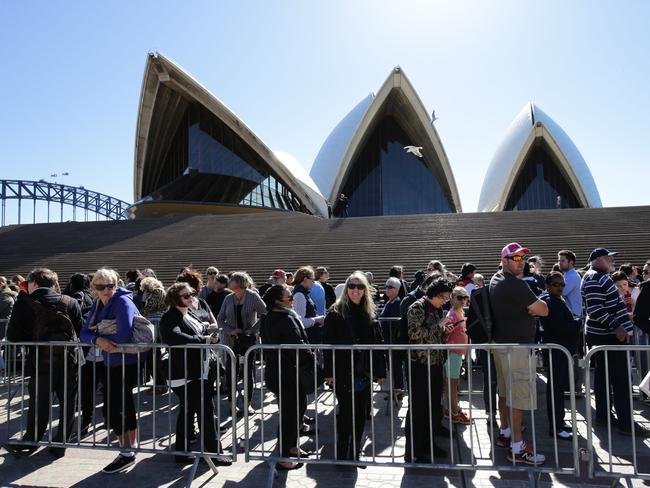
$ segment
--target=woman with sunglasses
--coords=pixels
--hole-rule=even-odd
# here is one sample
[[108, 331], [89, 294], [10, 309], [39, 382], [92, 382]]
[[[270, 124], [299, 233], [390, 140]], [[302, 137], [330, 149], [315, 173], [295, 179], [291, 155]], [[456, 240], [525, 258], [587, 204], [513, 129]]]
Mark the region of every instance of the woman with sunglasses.
[[[410, 350], [409, 405], [406, 420], [406, 447], [405, 462], [432, 463], [436, 458], [447, 457], [447, 452], [435, 444], [435, 436], [443, 433], [441, 423], [442, 417], [443, 367], [446, 357], [445, 351], [440, 349]], [[450, 299], [454, 284], [444, 278], [438, 278], [429, 285], [424, 296], [410, 306], [407, 313], [409, 343], [414, 344], [444, 344], [453, 319], [445, 317], [443, 307]]]
[[[176, 425], [176, 451], [191, 451], [189, 437], [194, 431], [194, 417], [198, 419], [201, 436], [199, 451], [213, 454], [219, 452], [219, 443], [215, 428], [212, 398], [213, 390], [212, 382], [208, 380], [209, 369], [208, 364], [209, 355], [207, 349], [193, 348], [174, 348], [173, 346], [193, 344], [214, 344], [219, 342], [218, 338], [209, 334], [207, 326], [191, 309], [191, 303], [197, 292], [186, 283], [178, 282], [169, 287], [166, 294], [165, 301], [169, 308], [162, 317], [159, 325], [162, 341], [171, 346], [169, 350], [169, 385], [178, 398], [179, 407]], [[195, 459], [191, 456], [176, 455], [176, 461], [180, 463], [191, 462]], [[229, 465], [230, 461], [220, 456], [213, 456], [215, 462], [221, 465]]]
[[[333, 354], [333, 350], [324, 350], [324, 370], [325, 380], [328, 384], [333, 385], [338, 403], [336, 457], [340, 460], [358, 460], [363, 447], [363, 433], [366, 420], [371, 414], [372, 381], [385, 379], [385, 357], [378, 351], [373, 351], [372, 364], [371, 369], [370, 351], [366, 350], [351, 351], [339, 350]], [[325, 318], [323, 343], [328, 344], [359, 345], [381, 344], [383, 342], [372, 297], [373, 291], [364, 272], [356, 271], [346, 279], [342, 294], [330, 309]]]
[[[133, 393], [138, 380], [139, 360], [145, 361], [147, 355], [125, 354], [120, 352], [119, 345], [130, 342], [132, 337], [133, 319], [139, 312], [133, 301], [131, 291], [118, 286], [119, 276], [114, 270], [103, 268], [94, 273], [91, 285], [98, 296], [88, 314], [81, 333], [81, 342], [94, 344], [101, 349], [106, 373], [106, 397], [108, 420], [108, 428], [112, 428], [118, 438], [119, 444], [122, 450], [116, 459], [103, 469], [103, 473], [115, 473], [123, 470], [135, 463], [135, 454], [131, 448], [137, 447], [137, 424]], [[117, 329], [115, 333], [110, 335], [100, 335], [94, 327], [104, 320], [115, 322]]]
[[[539, 317], [544, 328], [544, 342], [558, 344], [564, 347], [572, 354], [576, 353], [579, 330], [573, 315], [562, 295], [565, 285], [564, 275], [560, 272], [554, 271], [547, 275], [545, 279], [547, 291], [539, 298], [547, 304], [549, 313], [547, 317]], [[570, 365], [565, 354], [556, 349], [550, 349], [550, 356], [552, 363], [552, 371], [550, 371], [549, 350], [544, 351], [551, 376], [547, 382], [546, 396], [547, 404], [547, 417], [549, 421], [549, 435], [565, 440], [571, 440], [571, 427], [565, 424], [565, 409], [564, 394], [569, 388], [568, 378]], [[555, 425], [551, 424], [555, 418]]]
[[[300, 349], [297, 354], [294, 350], [284, 350], [278, 355], [277, 350], [265, 351], [264, 358], [265, 366], [265, 385], [277, 396], [280, 413], [280, 456], [285, 457], [303, 457], [307, 455], [299, 448], [300, 428], [307, 403], [307, 395], [301, 389], [296, 379], [297, 370], [313, 364], [314, 358], [312, 351], [307, 349]], [[262, 322], [261, 335], [264, 344], [309, 344], [307, 335], [299, 316], [292, 308], [293, 297], [288, 285], [272, 285], [263, 297], [268, 312]], [[302, 463], [288, 461], [277, 464], [280, 469], [288, 470], [301, 468]]]

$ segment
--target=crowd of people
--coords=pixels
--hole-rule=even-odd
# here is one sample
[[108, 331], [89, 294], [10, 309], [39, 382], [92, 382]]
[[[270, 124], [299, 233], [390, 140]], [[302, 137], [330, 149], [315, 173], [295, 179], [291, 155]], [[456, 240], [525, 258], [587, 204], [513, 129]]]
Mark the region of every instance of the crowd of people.
[[[172, 390], [178, 400], [175, 452], [188, 453], [198, 424], [201, 446], [221, 466], [231, 462], [221, 452], [213, 401], [216, 387], [229, 396], [231, 372], [206, 348], [170, 349], [166, 364], [158, 355], [154, 362], [166, 368], [152, 368], [152, 355], [160, 354], [160, 348], [139, 355], [122, 348], [153, 323], [153, 339], [169, 346], [223, 344], [236, 354], [234, 378], [242, 383], [246, 352], [257, 343], [314, 346], [264, 356], [265, 386], [277, 397], [281, 416], [278, 447], [281, 457], [298, 459], [279, 463], [280, 469], [298, 469], [307, 453], [300, 449], [300, 437], [315, 433], [307, 413], [308, 397], [318, 388], [332, 388], [337, 400], [335, 453], [338, 460], [360, 460], [366, 423], [371, 414], [373, 383], [390, 384], [390, 401], [409, 399], [405, 428], [407, 462], [430, 463], [449, 455], [436, 439], [449, 434], [444, 423], [468, 425], [474, 422], [457, 397], [460, 379], [475, 362], [482, 368], [484, 405], [489, 421], [499, 428], [496, 442], [511, 462], [538, 465], [545, 462], [544, 454], [533, 451], [523, 437], [522, 421], [527, 412], [536, 409], [536, 361], [531, 360], [535, 343], [558, 343], [576, 357], [584, 354], [586, 346], [628, 344], [650, 331], [650, 260], [640, 269], [628, 263], [614, 269], [614, 252], [598, 247], [590, 253], [588, 266], [578, 270], [576, 254], [563, 249], [546, 275], [542, 259], [514, 241], [502, 248], [499, 265], [487, 280], [472, 263], [465, 263], [456, 276], [439, 261], [432, 260], [407, 283], [401, 266], [392, 266], [383, 287], [375, 287], [371, 272], [354, 271], [340, 285], [331, 285], [327, 268], [304, 266], [291, 273], [276, 268], [259, 288], [245, 271], [222, 273], [213, 265], [203, 274], [190, 267], [182, 268], [173, 284], [165, 288], [151, 269], [129, 271], [123, 276], [105, 267], [91, 274], [76, 273], [62, 290], [56, 272], [45, 268], [33, 269], [27, 277], [0, 278], [0, 319], [8, 319], [6, 338], [10, 342], [65, 341], [95, 345], [82, 348], [28, 348], [29, 408], [25, 441], [39, 442], [46, 430], [50, 395], [55, 393], [66, 421], [61, 421], [53, 441], [68, 441], [74, 433], [78, 389], [80, 410], [77, 420], [83, 436], [94, 420], [97, 393], [103, 397], [102, 415], [119, 440], [120, 455], [102, 471], [109, 473], [121, 472], [135, 462], [138, 435], [133, 393], [144, 363], [154, 370], [156, 392]], [[648, 430], [633, 422], [626, 352], [612, 351], [594, 357], [595, 424], [610, 422], [607, 394], [611, 388], [618, 431], [624, 435], [649, 436]], [[549, 436], [570, 441], [573, 429], [565, 420], [564, 393], [569, 390], [568, 373], [573, 364], [560, 349], [545, 350], [544, 363], [550, 364], [546, 395]], [[411, 344], [424, 346], [407, 350], [319, 349], [319, 345], [374, 345], [379, 344]], [[471, 356], [466, 345], [471, 342], [531, 345], [527, 348], [497, 348]], [[253, 373], [243, 387], [248, 404], [234, 394], [229, 400], [252, 415]], [[7, 444], [7, 448], [19, 454], [32, 454], [37, 445]], [[260, 357], [248, 354], [248, 370], [253, 371]], [[64, 456], [65, 447], [49, 447], [54, 456]], [[176, 455], [178, 463], [193, 461], [193, 456]], [[446, 349], [426, 348], [430, 344], [448, 344]], [[65, 382], [62, 365], [69, 362]]]

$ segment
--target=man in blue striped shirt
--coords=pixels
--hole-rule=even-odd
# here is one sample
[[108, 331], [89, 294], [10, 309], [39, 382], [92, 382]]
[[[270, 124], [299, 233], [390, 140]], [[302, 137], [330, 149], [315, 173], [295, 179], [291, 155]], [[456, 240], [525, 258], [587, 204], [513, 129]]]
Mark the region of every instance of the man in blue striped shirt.
[[[628, 315], [626, 306], [608, 273], [614, 271], [614, 257], [617, 253], [611, 252], [604, 248], [595, 248], [588, 259], [592, 265], [582, 279], [581, 288], [585, 300], [587, 316], [585, 330], [587, 344], [592, 347], [600, 345], [623, 345], [628, 344], [633, 333], [633, 326]], [[593, 356], [596, 363], [594, 383], [596, 414], [595, 422], [599, 425], [607, 425], [610, 414], [607, 410], [607, 399], [610, 385], [613, 391], [614, 405], [618, 420], [618, 429], [621, 434], [631, 435], [633, 427], [636, 435], [647, 436], [650, 432], [633, 422], [630, 409], [630, 391], [628, 357], [625, 351], [611, 351]], [[609, 386], [606, 380], [606, 365], [609, 373]]]

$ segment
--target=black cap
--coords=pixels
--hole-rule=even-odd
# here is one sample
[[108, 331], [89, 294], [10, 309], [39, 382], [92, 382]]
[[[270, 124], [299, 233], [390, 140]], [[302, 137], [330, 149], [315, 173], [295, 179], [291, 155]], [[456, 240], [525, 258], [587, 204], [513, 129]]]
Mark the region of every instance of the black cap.
[[614, 256], [618, 254], [617, 252], [611, 252], [605, 248], [595, 248], [591, 253], [589, 257], [589, 261], [593, 261], [598, 258], [604, 256]]

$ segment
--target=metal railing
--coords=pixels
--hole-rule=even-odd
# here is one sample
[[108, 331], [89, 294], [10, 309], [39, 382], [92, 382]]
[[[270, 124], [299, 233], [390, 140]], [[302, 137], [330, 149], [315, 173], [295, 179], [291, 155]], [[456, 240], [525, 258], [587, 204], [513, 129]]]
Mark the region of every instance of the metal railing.
[[[451, 391], [450, 362], [435, 365], [435, 353], [457, 349], [460, 345], [285, 345], [256, 345], [247, 352], [245, 364], [249, 364], [248, 355], [257, 354], [261, 364], [268, 364], [262, 369], [259, 395], [262, 406], [261, 419], [256, 427], [250, 426], [248, 414], [245, 415], [244, 443], [246, 461], [269, 461], [272, 473], [279, 462], [353, 465], [357, 466], [380, 465], [456, 470], [494, 470], [527, 472], [531, 479], [541, 473], [550, 473], [579, 475], [579, 465], [573, 368], [567, 368], [572, 440], [572, 449], [563, 452], [559, 449], [555, 418], [549, 419], [549, 427], [540, 427], [543, 417], [531, 409], [532, 451], [536, 457], [542, 444], [554, 454], [550, 463], [524, 466], [513, 460], [504, 462], [496, 447], [499, 434], [492, 422], [482, 427], [474, 420], [463, 434], [455, 431], [451, 413], [441, 425], [433, 425], [443, 406], [432, 389]], [[507, 410], [511, 426], [515, 413], [513, 409], [513, 382], [520, 385], [522, 378], [512, 376], [511, 360], [520, 350], [527, 356], [529, 376], [526, 381], [533, 405], [537, 380], [534, 351], [555, 351], [570, 365], [573, 358], [566, 349], [557, 345], [471, 344], [460, 348], [469, 351], [499, 351], [506, 355], [509, 373], [507, 377]], [[395, 366], [393, 355], [405, 352], [409, 355], [422, 350], [426, 355], [425, 373], [417, 376], [427, 384], [414, 384], [414, 370], [421, 367], [408, 359], [407, 387], [409, 404], [405, 406], [393, 400], [395, 391], [392, 374], [388, 375], [382, 386], [371, 381], [379, 370], [378, 356], [383, 354], [389, 371]], [[308, 457], [280, 453], [284, 435], [290, 435], [296, 449], [300, 449], [299, 435], [295, 437], [302, 425], [302, 412], [307, 395], [309, 399], [310, 414], [314, 416], [313, 455]], [[366, 354], [367, 359], [369, 398], [372, 406], [367, 427], [365, 418], [360, 420], [356, 409], [363, 405], [350, 389], [355, 383], [355, 366], [358, 356]], [[466, 370], [468, 388], [463, 402], [471, 417], [483, 414], [481, 390], [476, 390], [473, 367]], [[341, 456], [339, 438], [346, 415], [348, 425], [363, 425], [363, 436], [352, 435], [352, 451], [359, 456]], [[324, 389], [317, 374], [320, 353], [331, 358], [331, 374], [335, 379], [331, 390]], [[301, 368], [306, 368], [300, 357], [303, 351], [314, 351], [308, 370], [313, 372], [313, 384], [306, 388], [301, 385]], [[276, 385], [277, 411], [265, 406], [265, 379], [272, 376]], [[414, 441], [423, 430], [426, 438], [426, 462], [417, 462]], [[547, 428], [553, 432], [553, 446], [539, 442], [539, 428]], [[435, 442], [442, 438], [448, 446], [448, 456], [442, 455]], [[416, 416], [412, 414], [418, 404], [412, 399], [415, 395], [428, 399], [427, 406], [418, 405]], [[553, 381], [554, 355], [550, 355], [548, 381]], [[299, 364], [299, 368], [278, 366], [278, 371], [268, 371], [269, 365]], [[447, 393], [444, 404], [449, 412], [453, 412], [450, 397]], [[300, 400], [289, 406], [283, 405], [283, 397]], [[282, 415], [289, 415], [296, 428], [283, 422]], [[489, 398], [493, 398], [492, 381], [487, 381]], [[404, 410], [408, 410], [406, 424], [401, 428]], [[391, 399], [385, 407], [381, 405], [380, 397]], [[444, 383], [434, 376], [443, 372], [446, 379]], [[565, 398], [551, 398], [552, 406]], [[488, 376], [497, 374], [487, 365]], [[285, 427], [279, 429], [280, 436], [275, 435], [278, 424]], [[304, 391], [316, 391], [313, 395], [300, 394]], [[356, 397], [350, 402], [345, 399], [346, 395]], [[339, 374], [350, 375], [348, 382]], [[245, 376], [253, 373], [246, 367]], [[486, 439], [492, 448], [486, 450]]]
[[[134, 445], [118, 447], [112, 440], [111, 399], [119, 398], [122, 425], [126, 424], [124, 390], [116, 396], [109, 375], [118, 374], [124, 386], [127, 373], [124, 366], [113, 366], [102, 376], [100, 362], [81, 362], [95, 346], [56, 342], [0, 343], [7, 359], [0, 387], [0, 442], [22, 447], [105, 449], [195, 457], [186, 485], [193, 480], [200, 460], [226, 455], [237, 458], [237, 447], [243, 439], [245, 461], [269, 461], [269, 480], [272, 484], [278, 463], [338, 464], [352, 466], [392, 466], [450, 470], [459, 472], [491, 470], [525, 472], [533, 485], [542, 473], [580, 476], [580, 460], [588, 461], [587, 476], [650, 479], [650, 473], [645, 468], [650, 451], [634, 428], [642, 422], [636, 385], [641, 378], [636, 357], [644, 357], [650, 350], [649, 346], [599, 346], [591, 349], [581, 363], [585, 370], [585, 403], [584, 420], [576, 404], [572, 360], [567, 350], [555, 344], [407, 345], [255, 345], [241, 358], [243, 367], [243, 419], [237, 420], [236, 401], [239, 386], [235, 377], [236, 355], [227, 347], [219, 345], [168, 346], [159, 344], [142, 345], [153, 350], [138, 354], [137, 364], [148, 363], [151, 377], [138, 367], [132, 393], [137, 430]], [[209, 449], [202, 434], [197, 444], [178, 450], [175, 427], [181, 403], [188, 405], [189, 388], [157, 394], [154, 386], [166, 383], [173, 373], [169, 353], [183, 354], [183, 377], [187, 379], [192, 354], [201, 354], [200, 378], [210, 371], [208, 355], [216, 352], [222, 365], [226, 365], [230, 381], [224, 382], [218, 375], [208, 380], [217, 383], [212, 399], [218, 437], [228, 446]], [[500, 416], [514, 426], [517, 387], [526, 383], [530, 404], [536, 406], [535, 391], [547, 384], [547, 413], [531, 410], [525, 413], [525, 437], [533, 455], [546, 454], [545, 463], [525, 465], [508, 456], [508, 442], [504, 443], [492, 414], [498, 412], [494, 382], [499, 373], [488, 359], [497, 353], [505, 358], [504, 396], [507, 406]], [[458, 388], [459, 404], [471, 421], [466, 425], [455, 423], [451, 414], [440, 421], [444, 408], [453, 414], [450, 391], [453, 376], [450, 361], [441, 365], [438, 354], [456, 348], [466, 349], [467, 362]], [[362, 396], [355, 391], [355, 364], [365, 355], [366, 384], [359, 386]], [[570, 423], [571, 442], [557, 440], [562, 419], [556, 418], [557, 405]], [[592, 363], [602, 368], [600, 405], [595, 392]], [[326, 388], [318, 369], [324, 364], [335, 381]], [[404, 359], [403, 388], [397, 389], [394, 373]], [[517, 355], [523, 352], [527, 376], [517, 376]], [[313, 418], [309, 440], [305, 440], [304, 413]], [[343, 452], [340, 432], [348, 427], [348, 451]], [[206, 399], [203, 381], [196, 394], [202, 407]], [[546, 354], [545, 368], [536, 367], [536, 354]], [[471, 362], [476, 355], [488, 360], [479, 369]], [[46, 424], [40, 437], [36, 427], [42, 414]], [[312, 450], [308, 457], [298, 457], [300, 447]], [[258, 411], [250, 414], [246, 407], [251, 400]], [[350, 433], [349, 426], [360, 426], [362, 434]], [[252, 391], [245, 387], [252, 374], [255, 381]], [[599, 426], [592, 417], [595, 411], [604, 422]], [[416, 350], [425, 363], [411, 360]], [[623, 405], [631, 411], [627, 426]], [[618, 425], [613, 419], [612, 406], [617, 408]], [[185, 422], [194, 425], [185, 408]], [[33, 417], [28, 430], [31, 401]], [[34, 408], [45, 403], [44, 411]], [[202, 408], [196, 419], [206, 414]], [[584, 422], [587, 431], [577, 427]]]
[[[588, 457], [588, 474], [590, 478], [597, 476], [608, 476], [625, 479], [630, 482], [631, 478], [650, 480], [650, 469], [642, 470], [642, 466], [648, 466], [648, 458], [650, 451], [646, 442], [639, 444], [637, 440], [648, 437], [648, 433], [639, 428], [639, 417], [634, 407], [635, 386], [643, 377], [639, 369], [639, 363], [634, 364], [633, 359], [637, 361], [650, 352], [650, 347], [642, 345], [604, 345], [591, 348], [584, 358], [586, 391], [591, 394], [593, 386], [594, 405], [589, 397], [586, 402], [586, 410]], [[613, 424], [616, 423], [618, 433], [630, 438], [632, 442], [614, 442]], [[588, 366], [595, 363], [593, 380]], [[616, 412], [616, 419], [613, 415], [612, 406]], [[602, 368], [599, 379], [599, 368]]]
[[[18, 451], [45, 446], [56, 449], [77, 448], [165, 454], [193, 457], [194, 461], [187, 479], [188, 487], [195, 476], [200, 459], [204, 459], [216, 475], [217, 469], [212, 460], [222, 460], [225, 453], [236, 461], [237, 453], [236, 413], [234, 401], [228, 406], [222, 406], [223, 395], [218, 372], [220, 362], [234, 364], [234, 354], [229, 348], [216, 344], [188, 344], [172, 347], [159, 344], [141, 344], [143, 351], [136, 354], [112, 353], [110, 362], [117, 361], [115, 365], [103, 365], [104, 375], [98, 371], [103, 360], [86, 361], [85, 357], [93, 357], [96, 346], [67, 342], [30, 342], [20, 343], [4, 342], [3, 346], [10, 356], [17, 358], [12, 365], [8, 364], [0, 388], [0, 442]], [[184, 371], [181, 380], [174, 379], [166, 394], [156, 395], [157, 374], [166, 373], [165, 381], [173, 377], [171, 355], [181, 354]], [[229, 450], [222, 450], [220, 439], [214, 447], [207, 433], [216, 431], [218, 440], [222, 429], [229, 433], [223, 440], [230, 440]], [[177, 417], [183, 404], [185, 442], [176, 437], [176, 446], [172, 441], [181, 422]], [[191, 447], [189, 439], [193, 431], [195, 414], [201, 433], [199, 442]], [[189, 363], [198, 359], [201, 367], [198, 374], [189, 375]], [[144, 364], [152, 362], [151, 378], [144, 377]], [[112, 443], [111, 430], [121, 439], [121, 446]], [[235, 382], [231, 376], [229, 396], [234, 398]], [[210, 357], [217, 370], [216, 376], [211, 376]], [[216, 419], [220, 425], [216, 429], [208, 427]], [[162, 369], [158, 363], [160, 357], [165, 357]], [[208, 395], [216, 381], [217, 385], [212, 396]], [[133, 440], [124, 441], [126, 435], [135, 436]], [[222, 425], [222, 419], [229, 419]], [[200, 411], [195, 408], [199, 403]]]

